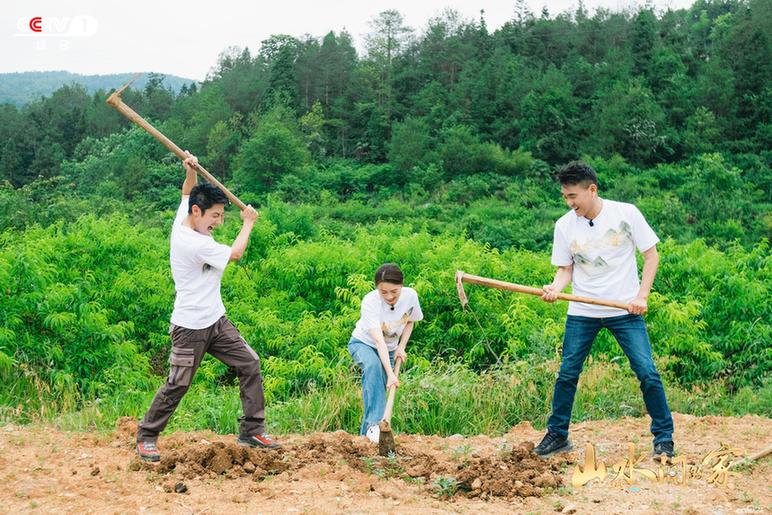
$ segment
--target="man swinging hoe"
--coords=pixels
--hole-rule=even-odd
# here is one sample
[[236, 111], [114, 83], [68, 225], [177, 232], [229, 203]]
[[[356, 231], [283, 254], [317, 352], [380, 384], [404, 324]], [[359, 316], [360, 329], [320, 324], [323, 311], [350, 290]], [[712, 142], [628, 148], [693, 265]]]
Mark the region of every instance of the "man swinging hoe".
[[236, 370], [239, 379], [240, 393], [244, 415], [240, 420], [239, 444], [251, 447], [274, 448], [280, 446], [265, 433], [264, 395], [259, 357], [227, 317], [220, 293], [220, 285], [223, 272], [229, 262], [241, 259], [249, 240], [250, 233], [259, 214], [250, 205], [241, 211], [242, 227], [232, 246], [217, 243], [212, 237], [212, 231], [223, 223], [225, 206], [229, 202], [223, 191], [211, 184], [196, 184], [196, 158], [190, 155], [183, 162], [187, 176], [182, 187], [182, 197], [171, 231], [170, 254], [171, 267], [176, 289], [176, 298], [171, 318], [170, 332], [172, 345], [169, 377], [156, 394], [149, 409], [139, 425], [137, 436], [137, 453], [143, 461], [158, 461], [160, 457], [156, 440], [191, 384], [191, 381], [206, 352]]
[[[136, 450], [141, 460], [153, 462], [160, 461], [157, 439], [190, 386], [193, 377], [207, 352], [237, 371], [244, 415], [240, 419], [239, 444], [251, 447], [272, 448], [280, 447], [265, 431], [265, 411], [260, 359], [226, 316], [220, 290], [222, 275], [228, 263], [241, 259], [248, 244], [250, 234], [259, 214], [253, 207], [245, 205], [200, 165], [195, 156], [183, 151], [125, 104], [119, 96], [131, 82], [111, 95], [107, 102], [127, 117], [142, 127], [183, 160], [186, 175], [182, 188], [181, 200], [172, 226], [170, 242], [170, 260], [176, 295], [169, 332], [172, 342], [169, 376], [158, 391], [138, 428]], [[212, 231], [223, 223], [225, 208], [231, 199], [241, 210], [242, 228], [231, 246], [215, 242]], [[197, 173], [205, 177], [210, 183], [197, 184]]]

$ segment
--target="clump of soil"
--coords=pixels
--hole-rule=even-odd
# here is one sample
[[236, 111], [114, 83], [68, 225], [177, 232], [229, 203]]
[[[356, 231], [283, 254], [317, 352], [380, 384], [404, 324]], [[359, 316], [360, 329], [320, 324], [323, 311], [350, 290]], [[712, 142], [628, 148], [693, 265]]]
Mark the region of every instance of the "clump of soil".
[[237, 478], [251, 475], [256, 479], [260, 479], [286, 471], [292, 467], [288, 455], [282, 449], [268, 450], [257, 450], [231, 443], [219, 442], [203, 442], [190, 445], [184, 445], [179, 448], [163, 453], [161, 460], [157, 467], [157, 471], [161, 473], [168, 473], [173, 471], [184, 478], [192, 478], [204, 476], [218, 476], [224, 474], [230, 478]]
[[503, 453], [498, 457], [473, 457], [466, 463], [458, 466], [455, 475], [460, 489], [466, 492], [469, 497], [485, 496], [508, 497], [522, 497], [541, 496], [547, 488], [552, 489], [563, 486], [559, 462], [543, 460], [532, 452], [533, 445], [530, 441], [519, 445], [510, 451]]
[[369, 442], [362, 438], [357, 438], [344, 431], [337, 431], [332, 433], [319, 433], [311, 435], [306, 442], [287, 446], [287, 451], [293, 453], [297, 461], [304, 464], [323, 462], [334, 466], [342, 461], [356, 469], [361, 469], [363, 464], [362, 457], [369, 458], [376, 456], [376, 450]]
[[119, 447], [123, 447], [134, 448], [138, 426], [138, 421], [132, 417], [125, 416], [119, 418], [116, 422], [115, 430], [113, 434], [114, 446]]

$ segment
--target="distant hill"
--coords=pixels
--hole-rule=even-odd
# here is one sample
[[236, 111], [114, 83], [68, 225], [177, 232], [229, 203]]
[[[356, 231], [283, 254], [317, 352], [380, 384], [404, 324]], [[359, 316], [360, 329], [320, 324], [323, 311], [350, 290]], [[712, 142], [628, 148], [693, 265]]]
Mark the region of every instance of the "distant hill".
[[[102, 75], [84, 75], [61, 71], [46, 71], [38, 72], [0, 73], [0, 104], [9, 103], [20, 106], [44, 96], [48, 96], [63, 85], [77, 83], [85, 87], [88, 92], [92, 93], [100, 89], [108, 90], [112, 88], [118, 88], [127, 82], [134, 74], [130, 73]], [[183, 85], [188, 85], [196, 81], [172, 75], [161, 74], [164, 78], [164, 84], [177, 93]], [[147, 82], [150, 72], [144, 74], [131, 86], [135, 88], [143, 88]]]

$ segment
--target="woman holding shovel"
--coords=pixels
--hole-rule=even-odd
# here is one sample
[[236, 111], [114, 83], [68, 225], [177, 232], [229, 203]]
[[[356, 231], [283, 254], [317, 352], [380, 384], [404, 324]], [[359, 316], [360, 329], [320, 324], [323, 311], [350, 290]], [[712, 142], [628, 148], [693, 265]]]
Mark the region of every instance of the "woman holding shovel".
[[405, 348], [413, 330], [414, 322], [422, 320], [423, 316], [417, 294], [414, 289], [403, 286], [404, 278], [400, 269], [395, 263], [387, 263], [377, 269], [374, 280], [376, 289], [365, 295], [361, 303], [361, 314], [348, 345], [349, 353], [362, 371], [362, 395], [364, 403], [364, 413], [359, 435], [365, 435], [375, 443], [379, 443], [379, 423], [383, 417], [386, 404], [386, 389], [399, 384], [398, 379], [392, 368], [395, 360], [405, 361], [406, 357]]

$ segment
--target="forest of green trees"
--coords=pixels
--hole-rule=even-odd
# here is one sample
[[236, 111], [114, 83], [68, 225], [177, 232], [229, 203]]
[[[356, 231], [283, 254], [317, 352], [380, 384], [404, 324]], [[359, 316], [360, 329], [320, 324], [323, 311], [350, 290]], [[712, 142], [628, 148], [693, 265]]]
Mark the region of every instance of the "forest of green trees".
[[[469, 289], [473, 312], [461, 311], [452, 281], [455, 269], [540, 287], [552, 279], [549, 255], [554, 221], [567, 211], [552, 175], [565, 162], [581, 158], [598, 170], [601, 196], [637, 204], [660, 237], [662, 262], [647, 316], [655, 354], [675, 410], [696, 413], [772, 413], [771, 207], [772, 177], [772, 0], [698, 0], [689, 9], [615, 11], [532, 12], [516, 1], [512, 19], [495, 31], [448, 9], [418, 30], [406, 26], [398, 11], [385, 11], [374, 18], [360, 54], [347, 32], [301, 37], [274, 34], [256, 49], [226, 48], [204, 82], [173, 92], [158, 75], [123, 94], [124, 101], [182, 147], [193, 152], [210, 172], [263, 213], [244, 260], [226, 271], [222, 293], [229, 316], [262, 356], [272, 430], [355, 429], [359, 410], [355, 375], [345, 347], [374, 269], [385, 260], [399, 263], [422, 299], [426, 320], [415, 329], [396, 425], [403, 430], [444, 433], [506, 430], [512, 423], [548, 414], [548, 399], [558, 362], [566, 306], [500, 292]], [[178, 159], [105, 103], [108, 93], [70, 85], [23, 106], [0, 104], [0, 419], [27, 421], [50, 417], [69, 427], [108, 426], [120, 415], [141, 415], [166, 371], [168, 319], [175, 295], [168, 264], [168, 231], [184, 174]], [[645, 414], [635, 380], [614, 341], [606, 335], [594, 347], [592, 387], [579, 392], [576, 418]], [[205, 427], [232, 432], [239, 406], [232, 372], [215, 360], [207, 360], [173, 422], [177, 428]], [[238, 216], [233, 208], [215, 238], [229, 243], [239, 230]]]

